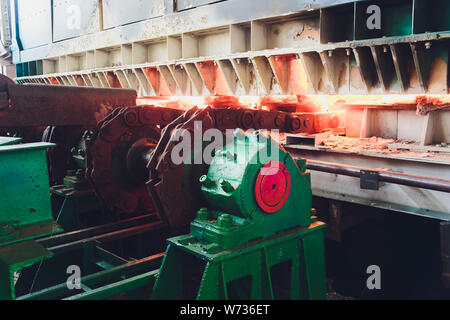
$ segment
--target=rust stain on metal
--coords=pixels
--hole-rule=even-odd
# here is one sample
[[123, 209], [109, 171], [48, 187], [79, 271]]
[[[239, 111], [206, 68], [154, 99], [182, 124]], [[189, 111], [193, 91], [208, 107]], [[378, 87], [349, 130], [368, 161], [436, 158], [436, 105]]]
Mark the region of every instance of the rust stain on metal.
[[365, 154], [369, 153], [406, 158], [426, 159], [434, 161], [439, 161], [450, 162], [450, 155], [442, 153], [430, 152], [422, 152], [397, 149], [391, 149], [390, 146], [397, 143], [410, 144], [414, 144], [406, 141], [399, 141], [392, 139], [387, 139], [378, 137], [364, 138], [352, 138], [348, 137], [331, 135], [321, 143], [320, 149], [324, 149], [361, 154]]
[[338, 86], [339, 88], [343, 87], [347, 82], [347, 65], [344, 63], [342, 63], [341, 66], [340, 73], [339, 71]]
[[362, 78], [358, 68], [356, 66], [352, 66], [350, 70], [350, 79], [351, 85], [355, 88], [362, 90], [364, 89], [364, 82]]
[[319, 30], [312, 27], [313, 26], [307, 25], [303, 25], [302, 30], [295, 35], [294, 40], [294, 41], [311, 40], [315, 41], [319, 41], [320, 35]]
[[416, 99], [417, 106], [416, 113], [419, 115], [425, 115], [429, 113], [429, 112], [446, 109], [450, 108], [450, 99], [447, 94], [443, 96], [438, 97], [428, 96], [418, 96]]
[[99, 119], [103, 119], [107, 114], [115, 108], [131, 105], [135, 105], [137, 95], [135, 90], [124, 90], [97, 88], [75, 87], [48, 85], [24, 85], [8, 84], [1, 92], [5, 93], [9, 98], [9, 108], [3, 109], [0, 115], [0, 127], [7, 128], [19, 126], [20, 127], [47, 126], [74, 126], [95, 125]]
[[365, 150], [378, 151], [388, 150], [387, 147], [390, 144], [394, 143], [396, 141], [393, 139], [385, 139], [377, 137], [367, 138], [355, 138], [345, 137], [332, 135], [326, 139], [322, 142], [322, 146], [333, 149], [347, 150], [353, 152], [360, 152]]
[[327, 92], [328, 90], [328, 86], [325, 85], [323, 80], [322, 77], [319, 81], [318, 86], [318, 91], [321, 92]]
[[418, 75], [415, 68], [413, 59], [408, 62], [409, 86], [409, 87], [415, 89], [419, 88], [419, 82]]
[[112, 105], [108, 104], [101, 104], [100, 108], [96, 113], [95, 111], [94, 116], [97, 122], [99, 122], [105, 118], [114, 108]]
[[448, 73], [447, 68], [447, 63], [443, 59], [439, 57], [434, 60], [431, 67], [429, 78], [427, 84], [428, 90], [431, 92], [447, 92], [447, 77]]

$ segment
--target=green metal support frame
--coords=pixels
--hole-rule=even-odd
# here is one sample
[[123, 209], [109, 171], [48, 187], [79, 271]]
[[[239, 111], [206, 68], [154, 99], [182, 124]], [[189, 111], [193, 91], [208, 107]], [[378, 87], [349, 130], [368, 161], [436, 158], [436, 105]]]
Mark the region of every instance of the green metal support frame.
[[[160, 253], [138, 260], [129, 261], [106, 248], [114, 242], [124, 240], [139, 234], [148, 233], [164, 230], [165, 225], [157, 219], [156, 214], [149, 214], [113, 223], [61, 234], [36, 240], [38, 243], [46, 248], [54, 254], [53, 258], [44, 262], [39, 269], [40, 274], [36, 275], [36, 266], [23, 270], [16, 286], [20, 287], [17, 300], [40, 300], [73, 299], [77, 300], [90, 299], [105, 299], [119, 294], [123, 297], [134, 299], [141, 298], [148, 295], [141, 293], [141, 287], [145, 285], [144, 292], [153, 287], [153, 282], [146, 284], [144, 279], [136, 276], [159, 269], [164, 253]], [[67, 277], [66, 270], [69, 265], [80, 266], [82, 276], [81, 281], [82, 286], [81, 290], [70, 290], [66, 283]], [[34, 284], [31, 291], [29, 284], [32, 280]]]
[[49, 184], [46, 153], [46, 149], [56, 145], [47, 143], [15, 144], [22, 139], [6, 139], [2, 139], [3, 146], [0, 146], [0, 266], [0, 300], [15, 299], [14, 280], [14, 275], [17, 271], [54, 256], [51, 252], [33, 240], [43, 236], [56, 234], [64, 231], [53, 221], [49, 189]]
[[[20, 233], [13, 239], [2, 240], [2, 236], [0, 233], [0, 246], [13, 242], [21, 241], [35, 236], [41, 236], [59, 231], [57, 227], [53, 223], [52, 211], [49, 190], [49, 184], [46, 154], [46, 149], [55, 146], [54, 144], [44, 143], [33, 143], [29, 144], [20, 144], [0, 147], [0, 192], [1, 196], [0, 207], [0, 224], [5, 228], [9, 227]], [[29, 226], [40, 224], [42, 230], [33, 230], [27, 233], [21, 233], [20, 230], [25, 229], [29, 230]], [[48, 224], [55, 228], [47, 228]], [[10, 234], [9, 238], [13, 238]]]
[[153, 291], [152, 299], [158, 300], [165, 299], [186, 299], [183, 295], [184, 288], [183, 284], [186, 280], [183, 276], [185, 272], [198, 265], [199, 260], [204, 264], [204, 268], [195, 298], [199, 300], [220, 300], [234, 298], [230, 294], [230, 284], [250, 276], [251, 280], [248, 295], [239, 296], [240, 299], [268, 300], [281, 298], [274, 289], [274, 280], [271, 272], [272, 268], [286, 262], [290, 262], [290, 293], [286, 296], [290, 299], [308, 299], [317, 300], [326, 298], [326, 280], [325, 272], [323, 231], [325, 224], [314, 219], [310, 227], [302, 228], [295, 228], [265, 239], [260, 240], [232, 249], [225, 250], [211, 254], [206, 253], [208, 245], [201, 243], [194, 236], [186, 235], [170, 239], [166, 255]]
[[31, 240], [20, 242], [4, 247], [0, 247], [0, 300], [15, 300], [14, 277], [16, 272], [24, 268], [28, 267], [45, 259], [51, 258], [53, 254], [45, 248], [34, 241]]
[[155, 279], [164, 256], [165, 254], [162, 253], [139, 260], [131, 261], [127, 263], [121, 264], [90, 275], [85, 276], [81, 278], [82, 290], [84, 292], [74, 294], [73, 290], [69, 290], [65, 282], [18, 298], [18, 300], [43, 300], [64, 299], [71, 300], [102, 299], [109, 298], [115, 295], [135, 290], [145, 286], [151, 285]]

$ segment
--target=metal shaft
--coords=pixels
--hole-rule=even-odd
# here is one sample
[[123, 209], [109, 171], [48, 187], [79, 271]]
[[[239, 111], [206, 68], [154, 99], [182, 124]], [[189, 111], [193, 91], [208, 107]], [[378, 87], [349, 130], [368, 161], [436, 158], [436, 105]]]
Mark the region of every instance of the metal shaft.
[[149, 171], [147, 167], [153, 152], [156, 146], [153, 144], [148, 143], [144, 143], [133, 147], [128, 151], [127, 158], [127, 168], [129, 173], [137, 183], [145, 183], [148, 179], [149, 175]]
[[377, 172], [379, 177], [379, 181], [420, 188], [450, 193], [450, 180], [441, 179], [395, 172], [359, 167], [312, 160], [307, 160], [307, 167], [309, 170], [325, 172], [341, 175], [356, 177], [360, 177], [362, 171], [370, 171]]

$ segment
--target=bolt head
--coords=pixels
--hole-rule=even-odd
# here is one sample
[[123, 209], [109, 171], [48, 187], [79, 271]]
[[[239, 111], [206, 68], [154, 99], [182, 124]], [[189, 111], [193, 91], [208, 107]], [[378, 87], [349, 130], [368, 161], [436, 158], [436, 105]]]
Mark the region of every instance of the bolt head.
[[215, 183], [213, 183], [215, 182], [206, 175], [204, 175], [200, 177], [199, 181], [204, 187], [209, 188], [213, 187]]
[[209, 212], [207, 208], [201, 208], [197, 213], [197, 218], [200, 220], [208, 220], [209, 216]]
[[9, 235], [10, 233], [11, 235], [12, 230], [10, 226], [5, 224], [6, 225], [1, 225], [0, 228], [0, 237]]
[[222, 214], [218, 219], [218, 226], [220, 227], [227, 228], [231, 228], [233, 225], [233, 220], [231, 215], [227, 214]]
[[232, 187], [231, 183], [223, 179], [222, 178], [219, 182], [222, 188], [225, 192], [230, 193], [234, 191], [235, 190], [233, 186]]

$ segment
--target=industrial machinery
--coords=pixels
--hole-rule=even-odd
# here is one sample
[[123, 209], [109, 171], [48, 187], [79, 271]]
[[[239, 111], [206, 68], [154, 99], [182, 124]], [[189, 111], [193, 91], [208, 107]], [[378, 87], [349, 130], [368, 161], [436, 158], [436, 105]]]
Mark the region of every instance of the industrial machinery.
[[[180, 258], [180, 254], [174, 253], [175, 245], [191, 252], [192, 257], [205, 254], [200, 258], [211, 262], [205, 271], [210, 275], [201, 286], [207, 290], [195, 296], [199, 299], [231, 298], [233, 291], [245, 295], [245, 291], [239, 290], [235, 281], [243, 277], [253, 277], [251, 298], [300, 298], [325, 299], [325, 281], [323, 229], [325, 225], [311, 215], [311, 199], [310, 176], [305, 167], [305, 161], [295, 160], [276, 142], [261, 133], [246, 133], [240, 129], [234, 132], [235, 139], [222, 150], [217, 150], [210, 166], [202, 164], [207, 174], [199, 176], [204, 170], [195, 170], [186, 163], [182, 163], [183, 179], [187, 184], [192, 179], [189, 186], [181, 189], [182, 199], [190, 199], [190, 203], [208, 204], [197, 212], [190, 205], [180, 212], [172, 201], [168, 202], [154, 188], [151, 196], [156, 196], [155, 203], [164, 203], [164, 210], [157, 212], [164, 222], [178, 230], [190, 222], [196, 213], [197, 217], [191, 224], [191, 235], [171, 239], [160, 272], [156, 269], [146, 274], [145, 283], [130, 281], [131, 288], [135, 290], [150, 283], [159, 274], [152, 298], [179, 298], [181, 293], [172, 282], [175, 274], [183, 275], [185, 271], [200, 271], [187, 264], [189, 259]], [[98, 125], [98, 129], [83, 138], [87, 140], [86, 157], [88, 175], [102, 200], [125, 213], [138, 213], [136, 220], [147, 219], [153, 207], [146, 205], [150, 195], [144, 196], [142, 187], [150, 175], [144, 176], [141, 170], [148, 170], [145, 165], [148, 161], [150, 171], [155, 159], [160, 159], [158, 149], [165, 150], [173, 146], [172, 141], [164, 138], [172, 136], [171, 128], [180, 128], [194, 124], [192, 120], [205, 119], [213, 120], [228, 118], [222, 128], [234, 128], [238, 122], [248, 119], [249, 111], [237, 109], [192, 109], [168, 124], [157, 146], [150, 139], [157, 140], [159, 133], [155, 128], [156, 123], [167, 123], [171, 118], [156, 117], [171, 111], [149, 106], [116, 109]], [[89, 230], [61, 235], [60, 239], [53, 234], [33, 244], [45, 248], [54, 254], [68, 246], [78, 250], [77, 242], [62, 245], [61, 239], [70, 240], [78, 233], [84, 234]], [[269, 111], [261, 114], [259, 119], [272, 119], [272, 122], [264, 121], [268, 128], [285, 127], [293, 116], [286, 113]], [[230, 262], [240, 258], [243, 262], [254, 260], [255, 255], [263, 255], [267, 262], [262, 266], [256, 263], [249, 274], [236, 272], [236, 267], [226, 267]], [[292, 276], [288, 289], [280, 287], [275, 274], [260, 282], [261, 272], [269, 274], [279, 265], [284, 265]], [[95, 262], [105, 268], [113, 263], [128, 264], [120, 258], [97, 246], [106, 261]], [[44, 266], [40, 265], [37, 272], [54, 274], [62, 258], [57, 255]], [[61, 285], [33, 293], [24, 298], [38, 298], [61, 294]], [[138, 228], [143, 232], [163, 227], [165, 223], [156, 221]], [[161, 179], [161, 190], [179, 187], [170, 180]], [[223, 289], [214, 293], [219, 276], [219, 270], [228, 277], [223, 279]], [[86, 298], [95, 292], [102, 294], [109, 293], [85, 287]], [[57, 222], [67, 209], [63, 204], [57, 218]], [[128, 237], [136, 234], [134, 229], [123, 234]], [[116, 198], [103, 190], [114, 190]], [[182, 272], [173, 270], [174, 266], [184, 268]], [[128, 225], [131, 221], [120, 221], [116, 223]], [[178, 172], [170, 161], [171, 171]], [[14, 298], [15, 294], [10, 293], [4, 297]], [[48, 280], [42, 280], [41, 285], [48, 285]], [[133, 207], [124, 204], [132, 203], [128, 199], [133, 200]], [[20, 278], [27, 278], [26, 270]], [[232, 289], [224, 289], [233, 282]], [[255, 121], [256, 111], [250, 119]], [[125, 184], [133, 179], [135, 184]], [[80, 190], [74, 184], [72, 190]], [[230, 269], [225, 274], [222, 268]], [[198, 193], [200, 198], [192, 199]], [[118, 177], [114, 170], [122, 174]], [[176, 116], [176, 109], [171, 113]]]
[[[293, 299], [322, 299], [326, 298], [323, 237], [324, 224], [317, 221], [316, 217], [311, 218], [311, 202], [310, 175], [306, 170], [304, 161], [295, 162], [287, 152], [268, 137], [264, 137], [260, 134], [246, 134], [238, 129], [234, 141], [216, 153], [206, 175], [200, 177], [202, 193], [208, 205], [197, 212], [197, 217], [191, 224], [189, 235], [171, 239], [152, 295], [153, 299], [237, 299], [272, 299], [276, 298]], [[288, 285], [283, 286], [277, 274], [272, 271], [283, 264]], [[190, 279], [189, 287], [198, 288], [192, 297], [183, 293], [183, 288]], [[193, 282], [191, 274], [194, 269], [203, 270]]]
[[[449, 69], [450, 2], [446, 0], [319, 0], [145, 0], [41, 0], [31, 1], [1, 0], [0, 60], [8, 77], [0, 76], [0, 297], [14, 299], [196, 298], [201, 299], [322, 299], [333, 286], [349, 296], [394, 298], [447, 297], [450, 286], [450, 124]], [[366, 279], [373, 265], [383, 271], [383, 290], [368, 289]], [[80, 283], [68, 287], [66, 281], [73, 267], [81, 269]], [[417, 288], [410, 283], [410, 277], [417, 279]]]
[[[199, 205], [207, 202], [207, 196], [202, 194], [200, 180], [207, 179], [208, 165], [202, 163], [198, 166], [187, 163], [173, 165], [170, 155], [177, 142], [172, 139], [175, 131], [191, 129], [200, 121], [204, 129], [215, 128], [224, 136], [227, 129], [249, 128], [276, 130], [293, 133], [304, 132], [316, 132], [321, 125], [340, 126], [339, 114], [327, 114], [329, 120], [324, 122], [324, 116], [309, 112], [294, 112], [255, 110], [244, 108], [194, 108], [185, 112], [179, 109], [146, 105], [119, 107], [134, 95], [131, 90], [126, 91], [98, 89], [58, 88], [53, 95], [36, 96], [48, 90], [49, 86], [24, 86], [19, 89], [5, 78], [5, 87], [7, 106], [4, 116], [4, 129], [8, 134], [20, 122], [28, 108], [35, 114], [52, 109], [50, 119], [28, 117], [23, 126], [40, 131], [44, 123], [51, 124], [43, 133], [43, 141], [62, 142], [62, 147], [58, 155], [48, 150], [48, 161], [53, 173], [62, 160], [64, 176], [63, 184], [56, 179], [52, 179], [53, 217], [66, 231], [61, 244], [56, 235], [63, 230], [54, 226], [52, 231], [32, 234], [32, 238], [50, 236], [30, 243], [42, 254], [14, 264], [5, 257], [5, 264], [13, 266], [4, 274], [3, 298], [15, 298], [17, 292], [23, 295], [27, 290], [38, 291], [37, 295], [31, 292], [31, 298], [40, 297], [39, 289], [47, 287], [61, 279], [61, 263], [80, 264], [77, 255], [67, 256], [65, 241], [73, 240], [74, 234], [85, 234], [89, 229], [79, 231], [80, 228], [93, 227], [100, 230], [126, 226], [145, 221], [150, 223], [124, 230], [113, 231], [127, 237], [152, 231], [149, 235], [156, 247], [161, 248], [167, 236], [157, 236], [157, 230], [169, 229], [181, 235], [195, 217]], [[297, 164], [277, 143], [265, 137], [266, 143], [259, 142], [260, 133], [248, 142], [244, 131], [235, 131], [242, 140], [241, 156], [251, 158], [247, 164], [242, 164], [242, 169], [254, 167], [252, 161], [259, 161], [257, 165], [265, 167], [278, 162], [286, 176], [283, 199], [274, 207], [267, 210], [267, 195], [258, 194], [258, 206], [264, 209], [258, 214], [248, 207], [253, 196], [248, 194], [245, 206], [230, 213], [248, 218], [243, 232], [234, 233], [224, 242], [218, 241], [217, 246], [227, 250], [236, 249], [243, 245], [254, 244], [255, 239], [269, 240], [283, 248], [293, 241], [303, 241], [302, 249], [288, 254], [266, 266], [267, 270], [281, 263], [293, 263], [292, 273], [304, 273], [303, 278], [292, 283], [292, 297], [324, 298], [323, 224], [315, 221], [311, 228], [311, 194], [309, 176], [302, 162], [300, 171]], [[85, 239], [68, 243], [69, 251], [81, 249], [76, 243], [82, 241], [84, 272], [94, 272], [86, 264], [86, 254], [91, 259], [106, 259], [93, 263], [105, 269], [126, 262], [102, 247], [85, 245]], [[84, 116], [67, 117], [68, 108], [59, 98], [65, 92], [71, 92], [83, 98], [80, 103], [85, 103]], [[317, 273], [304, 271], [312, 267], [307, 264], [300, 272], [300, 263], [312, 254], [318, 257], [314, 267]], [[11, 228], [20, 213], [6, 207], [9, 216], [4, 228]], [[110, 114], [93, 126], [93, 117], [99, 117], [98, 106]], [[254, 169], [241, 185], [254, 185], [252, 176], [260, 169], [264, 172], [267, 168]], [[280, 162], [260, 159], [263, 149], [270, 153], [272, 159], [280, 158]], [[224, 180], [220, 183], [222, 189], [232, 193], [232, 183]], [[275, 214], [274, 221], [279, 221], [277, 226], [262, 217], [267, 214]], [[276, 241], [270, 238], [281, 232], [291, 233], [295, 229], [294, 235], [281, 236]], [[15, 252], [15, 247], [9, 242], [5, 242], [5, 250]], [[263, 172], [255, 187], [266, 185]], [[275, 298], [275, 293], [267, 286], [265, 296]], [[307, 281], [310, 286], [306, 292], [300, 290], [303, 281]], [[17, 284], [13, 285], [14, 275], [19, 270], [21, 274]], [[5, 144], [19, 141], [13, 138], [4, 138]], [[106, 207], [108, 219], [104, 219], [102, 204]], [[19, 96], [30, 97], [28, 106]], [[73, 138], [61, 141], [60, 134]], [[261, 246], [270, 251], [267, 242]], [[47, 149], [53, 144], [41, 144]], [[291, 182], [296, 191], [290, 192]], [[86, 219], [86, 213], [94, 216]], [[16, 250], [28, 250], [26, 246]], [[266, 286], [272, 282], [269, 276]], [[197, 298], [209, 298], [200, 294]], [[203, 155], [203, 144], [199, 149]], [[30, 209], [34, 220], [34, 209]], [[158, 273], [153, 269], [152, 277]], [[157, 288], [168, 288], [164, 284]], [[132, 218], [123, 220], [125, 215]], [[42, 261], [55, 255], [51, 260]], [[47, 208], [47, 216], [52, 211]], [[155, 250], [145, 246], [145, 250]], [[318, 249], [312, 253], [311, 247]], [[45, 189], [49, 184], [42, 184]]]

